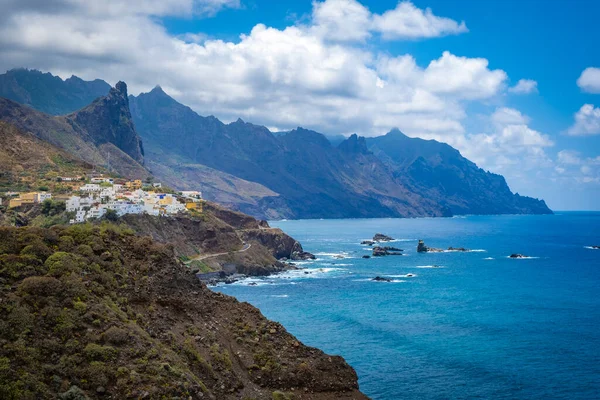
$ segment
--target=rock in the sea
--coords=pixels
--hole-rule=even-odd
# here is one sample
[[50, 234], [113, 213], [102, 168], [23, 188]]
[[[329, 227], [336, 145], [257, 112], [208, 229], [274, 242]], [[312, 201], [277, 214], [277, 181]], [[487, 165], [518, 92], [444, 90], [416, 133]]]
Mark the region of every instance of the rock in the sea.
[[417, 252], [419, 253], [434, 252], [443, 252], [444, 250], [436, 248], [432, 248], [425, 245], [423, 240], [419, 240], [417, 248]]
[[392, 282], [392, 280], [388, 278], [377, 276], [376, 277], [372, 279], [372, 281], [383, 282]]
[[362, 245], [366, 245], [371, 246], [375, 244], [375, 242], [370, 240], [366, 240], [361, 242]]
[[398, 248], [392, 247], [387, 247], [389, 246], [383, 247], [378, 246], [373, 248], [373, 254], [371, 254], [375, 257], [391, 255], [402, 255], [403, 250]]
[[449, 247], [448, 250], [448, 251], [461, 252], [469, 252], [470, 250], [463, 247], [459, 247], [457, 248], [453, 247]]
[[516, 254], [512, 254], [511, 253], [510, 258], [528, 258], [528, 256], [522, 254], [514, 253]]
[[372, 256], [367, 255], [363, 255], [362, 258], [364, 259], [368, 259]]
[[373, 241], [376, 242], [385, 242], [395, 240], [391, 237], [380, 233], [376, 233], [373, 238]]
[[600, 246], [596, 245], [591, 246], [592, 249], [596, 249], [599, 250], [600, 248]]
[[303, 250], [302, 245], [298, 242], [296, 242], [293, 247], [291, 252], [290, 259], [294, 261], [305, 260], [314, 260], [317, 258], [312, 254]]

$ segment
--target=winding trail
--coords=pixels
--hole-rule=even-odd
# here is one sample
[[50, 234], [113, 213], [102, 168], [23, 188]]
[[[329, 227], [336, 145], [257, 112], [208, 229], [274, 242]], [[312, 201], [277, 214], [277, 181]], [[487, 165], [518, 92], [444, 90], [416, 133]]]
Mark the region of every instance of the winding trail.
[[[194, 261], [200, 261], [209, 258], [221, 256], [230, 254], [230, 252], [225, 252], [221, 253], [217, 253], [211, 254], [199, 255], [183, 263], [187, 265]], [[232, 253], [241, 253], [246, 251], [251, 248], [251, 244], [249, 243], [244, 243], [243, 248]]]

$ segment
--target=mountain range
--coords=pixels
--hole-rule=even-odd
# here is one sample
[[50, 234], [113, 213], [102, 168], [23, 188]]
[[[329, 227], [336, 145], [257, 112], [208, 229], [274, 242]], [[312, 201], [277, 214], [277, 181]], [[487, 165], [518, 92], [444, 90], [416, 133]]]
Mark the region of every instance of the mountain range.
[[126, 84], [119, 82], [113, 89], [103, 81], [84, 81], [74, 76], [66, 80], [36, 71], [18, 69], [0, 76], [0, 110], [0, 119], [94, 165], [100, 165], [121, 175], [132, 177], [146, 177], [151, 174], [178, 189], [201, 189], [206, 198], [261, 218], [336, 218], [448, 216], [464, 214], [537, 214], [552, 213], [544, 201], [513, 194], [502, 176], [482, 170], [449, 145], [435, 141], [409, 138], [397, 129], [376, 138], [364, 138], [355, 134], [343, 139], [300, 128], [287, 132], [273, 133], [265, 127], [238, 120], [227, 124], [212, 116], [204, 117], [174, 99], [157, 85], [151, 92], [128, 97]]

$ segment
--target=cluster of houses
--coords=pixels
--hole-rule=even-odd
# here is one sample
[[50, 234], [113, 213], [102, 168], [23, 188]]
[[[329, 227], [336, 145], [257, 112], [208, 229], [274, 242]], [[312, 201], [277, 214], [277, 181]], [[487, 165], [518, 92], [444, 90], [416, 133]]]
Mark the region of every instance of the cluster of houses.
[[182, 192], [178, 195], [138, 189], [131, 190], [119, 184], [108, 186], [91, 183], [84, 185], [80, 188], [81, 196], [75, 195], [68, 198], [66, 202], [66, 212], [76, 212], [75, 217], [70, 223], [80, 223], [90, 219], [103, 217], [110, 210], [114, 210], [119, 217], [128, 214], [146, 214], [156, 216], [167, 216], [190, 211], [202, 212], [202, 200], [201, 193], [197, 191]]
[[[113, 210], [119, 217], [128, 214], [147, 214], [155, 216], [167, 216], [185, 212], [202, 212], [202, 196], [200, 191], [185, 191], [174, 194], [160, 192], [162, 185], [158, 183], [149, 183], [145, 184], [140, 180], [124, 181], [98, 175], [88, 180], [80, 186], [78, 185], [72, 188], [76, 194], [63, 197], [59, 200], [66, 200], [66, 212], [74, 212], [75, 216], [69, 223], [80, 223], [90, 219], [103, 217], [109, 210]], [[53, 197], [49, 192], [33, 192], [29, 193], [6, 193], [10, 196], [8, 208], [18, 207], [27, 204], [40, 203]], [[81, 177], [59, 177], [59, 181], [73, 183], [81, 181]]]

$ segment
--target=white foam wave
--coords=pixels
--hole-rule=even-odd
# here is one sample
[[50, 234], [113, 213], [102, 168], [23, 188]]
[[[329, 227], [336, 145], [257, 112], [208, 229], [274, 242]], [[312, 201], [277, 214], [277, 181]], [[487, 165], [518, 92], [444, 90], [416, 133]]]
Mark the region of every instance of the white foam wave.
[[377, 281], [372, 278], [366, 278], [364, 279], [356, 279], [352, 281], [357, 282], [365, 282], [384, 283], [398, 283], [407, 282], [404, 280], [396, 279], [392, 279], [388, 282], [389, 281]]
[[398, 278], [412, 278], [417, 277], [417, 275], [409, 273], [408, 274], [400, 275], [389, 275], [389, 277]]
[[297, 270], [288, 271], [269, 277], [272, 279], [301, 279], [322, 278], [328, 276], [334, 275], [347, 274], [351, 273], [347, 269], [343, 268], [331, 267], [324, 267], [322, 268], [308, 268]]
[[282, 298], [287, 298], [290, 296], [286, 294], [282, 295], [272, 295], [269, 297]]
[[588, 246], [584, 246], [584, 248], [594, 250], [600, 250], [598, 247]]
[[526, 259], [539, 259], [540, 257], [527, 256], [521, 257], [514, 257], [506, 256], [506, 258], [517, 260]]
[[494, 258], [492, 257], [488, 257], [484, 258], [484, 260], [494, 260]]
[[422, 266], [416, 266], [416, 268], [424, 269], [437, 268], [435, 269], [440, 268], [444, 268], [443, 266], [431, 265], [426, 265]]

